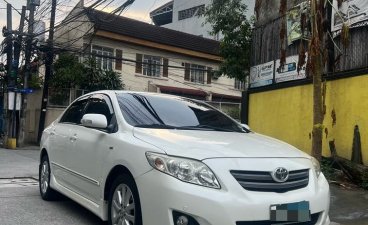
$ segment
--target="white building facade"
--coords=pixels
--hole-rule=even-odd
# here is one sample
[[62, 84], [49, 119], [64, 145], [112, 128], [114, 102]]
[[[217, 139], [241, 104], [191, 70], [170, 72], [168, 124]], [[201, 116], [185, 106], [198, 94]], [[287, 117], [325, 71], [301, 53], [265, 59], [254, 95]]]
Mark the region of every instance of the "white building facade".
[[[216, 40], [220, 40], [222, 35], [210, 35], [211, 28], [211, 24], [205, 23], [205, 19], [202, 15], [205, 9], [205, 7], [211, 4], [212, 0], [174, 0], [152, 11], [150, 15], [153, 21], [156, 25], [179, 31], [199, 36]], [[254, 14], [255, 0], [242, 0], [248, 6], [247, 17], [249, 20]]]
[[[63, 49], [71, 49], [75, 52], [78, 51], [81, 56], [93, 56], [102, 69], [113, 70], [120, 74], [126, 90], [172, 94], [206, 101], [226, 111], [226, 109], [239, 110], [240, 106], [242, 88], [232, 79], [225, 76], [218, 76], [213, 72], [218, 70], [222, 59], [218, 54], [219, 42], [209, 39], [153, 25], [123, 17], [113, 16], [97, 10], [88, 10], [82, 6], [78, 6], [65, 18], [66, 22], [75, 15], [80, 15], [78, 19], [57, 28], [55, 34], [55, 45]], [[56, 116], [52, 116], [49, 121]]]

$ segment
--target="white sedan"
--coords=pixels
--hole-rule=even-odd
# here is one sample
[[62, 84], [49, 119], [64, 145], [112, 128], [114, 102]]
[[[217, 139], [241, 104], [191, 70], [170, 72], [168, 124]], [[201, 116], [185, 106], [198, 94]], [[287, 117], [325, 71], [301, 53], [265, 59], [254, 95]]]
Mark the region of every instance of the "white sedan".
[[203, 102], [182, 97], [150, 93], [115, 91], [101, 91], [88, 94], [79, 98], [70, 105], [60, 117], [44, 130], [41, 141], [40, 164], [40, 192], [43, 200], [52, 200], [58, 191], [82, 205], [110, 224], [139, 225], [266, 225], [282, 224], [305, 225], [329, 225], [329, 185], [320, 170], [319, 164], [314, 158], [285, 143], [253, 132], [226, 115]]

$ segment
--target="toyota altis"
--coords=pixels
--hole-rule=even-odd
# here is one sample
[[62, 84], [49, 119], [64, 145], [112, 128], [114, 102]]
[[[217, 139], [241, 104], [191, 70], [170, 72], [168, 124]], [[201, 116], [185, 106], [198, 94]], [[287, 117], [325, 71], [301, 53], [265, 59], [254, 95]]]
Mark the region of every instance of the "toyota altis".
[[310, 156], [283, 142], [256, 133], [206, 103], [182, 97], [158, 94], [116, 91], [102, 91], [88, 94], [79, 98], [70, 105], [60, 117], [44, 130], [41, 143], [40, 164], [40, 192], [43, 199], [48, 200], [55, 198], [56, 194], [62, 193], [85, 207], [110, 224], [139, 225], [258, 225], [284, 224], [305, 225], [329, 225], [329, 186], [316, 160]]

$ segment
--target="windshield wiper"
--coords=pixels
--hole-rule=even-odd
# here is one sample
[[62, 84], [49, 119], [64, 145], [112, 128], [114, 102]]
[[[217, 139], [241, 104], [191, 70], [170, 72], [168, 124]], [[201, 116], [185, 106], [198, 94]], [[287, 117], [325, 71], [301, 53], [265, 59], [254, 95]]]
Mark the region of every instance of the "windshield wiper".
[[223, 128], [219, 127], [216, 127], [208, 125], [187, 126], [179, 126], [181, 127], [176, 126], [154, 123], [156, 124], [145, 124], [137, 125], [134, 127], [141, 128], [162, 129], [168, 129], [187, 130], [195, 130], [210, 131], [214, 131], [233, 132], [237, 132], [237, 131]]
[[187, 129], [204, 130], [210, 130], [217, 131], [232, 132], [236, 132], [238, 131], [223, 128], [219, 127], [216, 127], [208, 125], [199, 125], [195, 126], [187, 126], [179, 127], [183, 129]]
[[160, 129], [179, 129], [179, 127], [171, 126], [172, 125], [160, 124], [142, 124], [134, 126], [140, 128], [145, 128]]

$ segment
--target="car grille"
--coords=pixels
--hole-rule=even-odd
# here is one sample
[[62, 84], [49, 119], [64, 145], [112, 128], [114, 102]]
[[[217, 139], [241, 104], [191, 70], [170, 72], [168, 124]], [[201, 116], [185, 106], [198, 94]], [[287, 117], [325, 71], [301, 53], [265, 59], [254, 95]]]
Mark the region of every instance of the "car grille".
[[320, 213], [316, 213], [311, 215], [311, 221], [307, 222], [303, 222], [289, 223], [282, 222], [264, 221], [250, 221], [236, 222], [236, 225], [275, 225], [279, 224], [281, 225], [285, 224], [292, 225], [313, 225], [317, 224], [318, 220], [320, 216]]
[[282, 193], [303, 188], [308, 186], [309, 180], [309, 169], [303, 169], [305, 170], [290, 171], [288, 181], [281, 183], [274, 181], [271, 175], [271, 172], [255, 171], [233, 171], [235, 170], [230, 171], [233, 176], [239, 183], [243, 188], [250, 191], [267, 192], [273, 192]]

